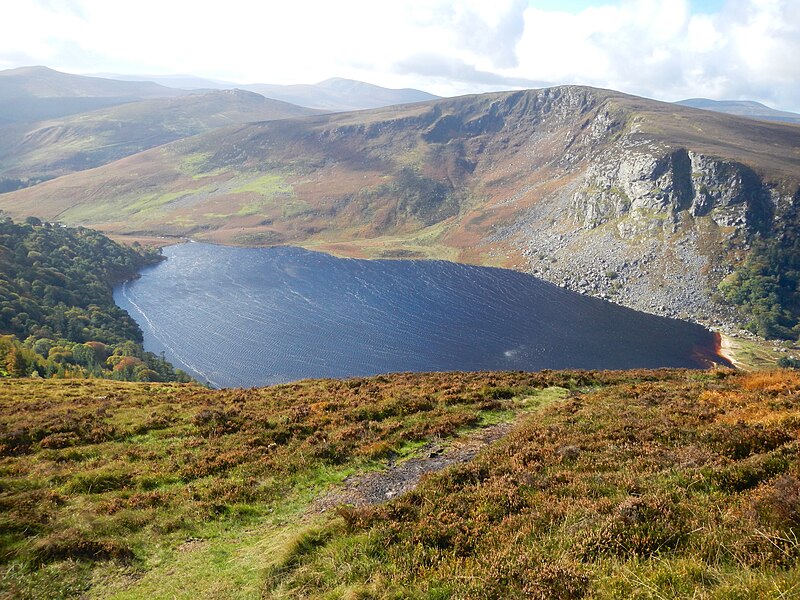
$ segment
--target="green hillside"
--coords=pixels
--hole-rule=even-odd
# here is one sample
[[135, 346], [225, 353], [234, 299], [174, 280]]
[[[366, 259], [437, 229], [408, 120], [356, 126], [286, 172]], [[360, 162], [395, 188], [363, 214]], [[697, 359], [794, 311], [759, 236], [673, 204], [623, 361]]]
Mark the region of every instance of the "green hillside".
[[730, 372], [634, 371], [630, 372], [404, 374], [343, 381], [309, 381], [262, 389], [213, 391], [190, 385], [125, 383], [96, 380], [0, 380], [0, 597], [21, 598], [791, 598], [800, 582], [798, 433], [800, 429], [800, 376], [792, 372], [748, 374]]

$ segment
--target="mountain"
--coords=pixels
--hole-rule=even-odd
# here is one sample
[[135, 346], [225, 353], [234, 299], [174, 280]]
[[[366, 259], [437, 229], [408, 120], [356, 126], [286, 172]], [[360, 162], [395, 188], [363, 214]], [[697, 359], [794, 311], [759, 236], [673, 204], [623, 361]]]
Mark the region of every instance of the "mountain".
[[[486, 94], [357, 112], [306, 117], [219, 129], [0, 197], [0, 208], [14, 215], [35, 214], [43, 218], [95, 226], [112, 233], [191, 235], [199, 239], [246, 245], [295, 244], [353, 256], [435, 257], [520, 269], [572, 289], [607, 298], [639, 310], [732, 327], [755, 317], [776, 323], [787, 314], [800, 315], [789, 274], [796, 273], [793, 245], [800, 237], [800, 126], [747, 119], [586, 87], [568, 86], [544, 89]], [[780, 261], [752, 265], [751, 275], [737, 275], [761, 240], [770, 240]], [[733, 299], [722, 303], [718, 285], [734, 276], [728, 291]], [[756, 307], [738, 315], [729, 303]]]
[[93, 75], [96, 77], [126, 81], [149, 82], [155, 82], [163, 86], [185, 90], [198, 91], [196, 90], [230, 89], [241, 88], [242, 85], [232, 82], [208, 79], [184, 74], [162, 75], [135, 75], [108, 73], [100, 73]]
[[32, 66], [0, 71], [0, 123], [17, 122], [29, 122], [58, 117], [146, 98], [159, 98], [183, 95], [187, 91], [169, 88], [152, 82], [121, 81], [63, 73], [43, 66]]
[[423, 91], [412, 89], [390, 89], [363, 82], [339, 78], [333, 78], [315, 84], [278, 85], [270, 84], [249, 84], [241, 87], [261, 94], [267, 97], [285, 101], [302, 106], [334, 112], [367, 109], [402, 104], [421, 102], [437, 99], [438, 97]]
[[776, 110], [754, 101], [719, 101], [702, 98], [694, 98], [677, 102], [676, 104], [690, 107], [757, 119], [795, 123], [800, 124], [800, 114], [796, 113]]
[[214, 128], [232, 124], [294, 117], [315, 114], [313, 110], [266, 98], [258, 94], [241, 90], [224, 90], [176, 97], [147, 99], [31, 124], [17, 124], [0, 127], [0, 179], [21, 188], [26, 182], [52, 178], [68, 173], [98, 166], [174, 140], [204, 132]]
[[283, 85], [258, 83], [244, 84], [201, 78], [189, 75], [148, 75], [144, 76], [112, 74], [104, 74], [100, 76], [115, 79], [133, 81], [154, 81], [169, 87], [187, 90], [233, 89], [238, 88], [255, 92], [271, 98], [310, 108], [319, 109], [328, 112], [339, 112], [434, 100], [437, 96], [415, 89], [392, 89], [354, 80], [339, 78], [333, 78], [314, 84]]

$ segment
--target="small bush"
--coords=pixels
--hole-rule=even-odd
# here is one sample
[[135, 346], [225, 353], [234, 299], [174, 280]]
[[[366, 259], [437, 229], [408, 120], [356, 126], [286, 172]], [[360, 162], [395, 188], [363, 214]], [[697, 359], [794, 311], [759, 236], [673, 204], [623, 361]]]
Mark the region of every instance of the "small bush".
[[72, 446], [79, 445], [81, 441], [80, 437], [75, 432], [69, 431], [71, 432], [60, 432], [49, 435], [42, 439], [39, 445], [44, 449], [60, 449]]
[[753, 456], [743, 461], [712, 471], [711, 480], [721, 489], [727, 492], [740, 492], [751, 489], [763, 482], [775, 476], [786, 472], [789, 467], [789, 462], [783, 453], [777, 452], [768, 454]]
[[800, 481], [795, 475], [785, 475], [758, 490], [752, 502], [754, 510], [762, 523], [781, 529], [800, 528]]
[[684, 511], [673, 498], [660, 496], [649, 496], [645, 497], [632, 497], [620, 504], [605, 524], [598, 529], [589, 530], [582, 544], [581, 554], [587, 558], [594, 558], [607, 554], [621, 556], [638, 556], [649, 557], [675, 548], [685, 540], [689, 531]]
[[793, 440], [794, 436], [791, 431], [778, 427], [769, 427], [759, 424], [749, 425], [741, 422], [734, 425], [719, 425], [708, 435], [708, 442], [718, 453], [735, 460], [741, 460], [752, 455], [771, 451]]

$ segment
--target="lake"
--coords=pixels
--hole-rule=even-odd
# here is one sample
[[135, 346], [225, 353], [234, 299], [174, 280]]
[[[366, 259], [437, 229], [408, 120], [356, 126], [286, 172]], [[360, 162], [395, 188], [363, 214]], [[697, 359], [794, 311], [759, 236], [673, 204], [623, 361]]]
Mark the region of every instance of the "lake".
[[470, 266], [442, 261], [341, 259], [326, 254], [288, 247], [255, 249], [188, 243], [164, 248], [168, 260], [142, 271], [141, 278], [118, 286], [113, 294], [118, 305], [129, 312], [143, 329], [145, 350], [163, 354], [177, 367], [216, 387], [253, 387], [309, 378], [346, 377], [405, 371], [587, 369], [617, 369], [671, 367], [703, 368], [716, 360], [716, 335], [697, 325], [642, 313], [562, 289], [529, 275], [508, 270]]

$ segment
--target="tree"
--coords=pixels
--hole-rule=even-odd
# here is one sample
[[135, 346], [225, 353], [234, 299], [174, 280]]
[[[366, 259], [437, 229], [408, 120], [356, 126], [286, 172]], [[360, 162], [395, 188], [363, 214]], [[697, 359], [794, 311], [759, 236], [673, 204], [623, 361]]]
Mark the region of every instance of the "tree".
[[6, 370], [11, 377], [25, 377], [27, 374], [27, 368], [28, 366], [22, 353], [18, 347], [15, 345], [8, 350], [6, 357]]

